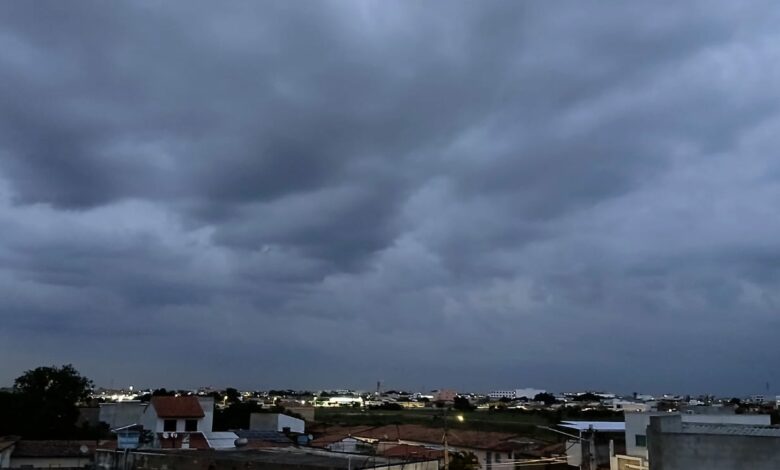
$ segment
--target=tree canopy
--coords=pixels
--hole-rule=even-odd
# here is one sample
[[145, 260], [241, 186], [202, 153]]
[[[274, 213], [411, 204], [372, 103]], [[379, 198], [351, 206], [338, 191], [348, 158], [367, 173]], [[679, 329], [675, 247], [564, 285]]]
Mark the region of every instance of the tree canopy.
[[0, 396], [0, 434], [16, 434], [28, 438], [62, 438], [74, 436], [78, 429], [76, 424], [79, 417], [78, 405], [86, 401], [91, 391], [92, 381], [81, 375], [71, 364], [60, 366], [45, 366], [27, 371], [15, 380], [12, 393], [5, 393]]

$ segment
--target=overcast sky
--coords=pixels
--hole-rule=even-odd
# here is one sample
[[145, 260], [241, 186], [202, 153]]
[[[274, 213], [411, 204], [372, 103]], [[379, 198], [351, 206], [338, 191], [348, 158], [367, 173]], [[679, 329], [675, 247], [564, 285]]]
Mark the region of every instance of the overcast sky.
[[483, 390], [532, 386], [556, 391], [587, 388], [619, 391], [745, 393], [779, 392], [780, 272], [780, 10], [775, 2], [447, 1], [284, 1], [274, 2], [1, 2], [0, 12], [0, 385], [9, 384], [27, 368], [70, 362], [101, 386], [373, 387], [379, 379], [389, 388]]

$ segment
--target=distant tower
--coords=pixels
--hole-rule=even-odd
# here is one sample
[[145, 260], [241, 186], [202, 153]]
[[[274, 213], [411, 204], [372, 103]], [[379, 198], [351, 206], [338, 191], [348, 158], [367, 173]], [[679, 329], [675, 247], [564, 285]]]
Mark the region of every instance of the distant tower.
[[381, 381], [377, 381], [376, 388], [376, 396], [378, 396], [380, 395], [381, 387]]

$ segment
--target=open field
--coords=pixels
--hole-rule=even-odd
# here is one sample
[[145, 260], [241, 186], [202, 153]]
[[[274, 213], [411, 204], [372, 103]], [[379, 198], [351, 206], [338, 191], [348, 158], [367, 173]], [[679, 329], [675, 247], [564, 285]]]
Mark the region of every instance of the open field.
[[[550, 426], [564, 419], [579, 420], [622, 420], [622, 414], [608, 412], [592, 413], [575, 413], [567, 414], [551, 411], [497, 410], [462, 411], [450, 410], [447, 414], [448, 427], [454, 431], [461, 429], [517, 433], [521, 435], [549, 440], [558, 440], [555, 434], [537, 427], [540, 426]], [[368, 425], [375, 426], [397, 424], [418, 424], [433, 427], [443, 427], [444, 409], [436, 408], [394, 410], [363, 410], [355, 408], [318, 408], [315, 415], [316, 421], [336, 425]], [[462, 421], [457, 419], [458, 414], [463, 417]]]

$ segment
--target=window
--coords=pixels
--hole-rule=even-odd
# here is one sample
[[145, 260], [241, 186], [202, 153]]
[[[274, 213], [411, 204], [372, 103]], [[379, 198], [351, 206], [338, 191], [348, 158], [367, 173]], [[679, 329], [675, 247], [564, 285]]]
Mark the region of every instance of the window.
[[187, 419], [189, 420], [185, 420], [185, 431], [192, 432], [197, 431], [197, 420], [193, 419]]
[[175, 419], [167, 419], [165, 420], [164, 421], [164, 429], [162, 429], [166, 432], [176, 432], [176, 425], [177, 423]]
[[635, 445], [638, 447], [646, 447], [647, 445], [647, 440], [646, 435], [641, 435], [637, 434], [636, 436], [635, 434]]

